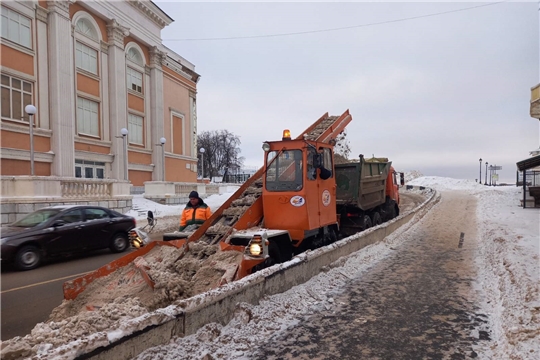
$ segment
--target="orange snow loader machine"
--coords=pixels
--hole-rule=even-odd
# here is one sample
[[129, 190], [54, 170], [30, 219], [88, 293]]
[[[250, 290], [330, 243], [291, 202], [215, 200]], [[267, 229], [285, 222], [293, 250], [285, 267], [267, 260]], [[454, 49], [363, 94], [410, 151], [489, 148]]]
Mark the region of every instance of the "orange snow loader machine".
[[[403, 173], [396, 173], [387, 158], [359, 159], [343, 164], [334, 164], [333, 152], [336, 139], [352, 119], [348, 110], [340, 116], [330, 116], [326, 113], [296, 138], [292, 140], [290, 130], [284, 130], [281, 141], [268, 141], [263, 143], [264, 157], [264, 166], [252, 176], [203, 224], [193, 234], [173, 233], [163, 235], [165, 241], [155, 241], [87, 275], [64, 284], [64, 298], [73, 299], [93, 280], [106, 275], [142, 256], [156, 246], [175, 246], [189, 250], [188, 242], [203, 241], [209, 244], [219, 244], [221, 251], [234, 250], [244, 253], [243, 257], [230, 281], [237, 280], [265, 267], [290, 260], [293, 255], [329, 244], [340, 238], [353, 234], [391, 219], [399, 215], [399, 186], [403, 184]], [[401, 174], [399, 184], [397, 174]], [[150, 278], [148, 284], [153, 285]]]

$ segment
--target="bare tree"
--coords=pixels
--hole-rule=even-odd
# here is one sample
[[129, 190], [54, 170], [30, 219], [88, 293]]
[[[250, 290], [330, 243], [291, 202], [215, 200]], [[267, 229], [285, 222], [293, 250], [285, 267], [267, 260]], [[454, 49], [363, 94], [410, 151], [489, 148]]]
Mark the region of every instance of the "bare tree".
[[[240, 138], [227, 130], [215, 130], [211, 131], [204, 131], [199, 134], [197, 138], [197, 149], [199, 154], [201, 147], [205, 149], [204, 157], [204, 173], [205, 177], [211, 177], [222, 175], [226, 172], [237, 171], [243, 166], [244, 157], [240, 156]], [[198, 172], [200, 176], [202, 169], [201, 164], [201, 157], [199, 157]]]

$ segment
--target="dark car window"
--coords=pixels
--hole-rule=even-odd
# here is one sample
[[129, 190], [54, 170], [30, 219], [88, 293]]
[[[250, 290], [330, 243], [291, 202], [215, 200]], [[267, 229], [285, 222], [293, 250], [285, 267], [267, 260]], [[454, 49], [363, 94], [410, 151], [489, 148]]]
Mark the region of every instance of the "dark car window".
[[85, 211], [86, 220], [88, 221], [93, 220], [98, 220], [100, 219], [109, 218], [109, 215], [105, 210], [96, 208], [87, 208], [83, 211]]
[[111, 217], [115, 218], [118, 217], [124, 217], [124, 215], [116, 211], [112, 210], [111, 211]]
[[82, 211], [79, 209], [75, 209], [77, 210], [72, 210], [67, 212], [60, 217], [60, 220], [64, 221], [65, 223], [69, 223], [82, 222], [83, 217], [82, 216]]
[[41, 224], [45, 222], [56, 215], [61, 211], [57, 209], [41, 209], [43, 210], [38, 210], [28, 215], [22, 219], [12, 224], [11, 226], [20, 227], [33, 227]]

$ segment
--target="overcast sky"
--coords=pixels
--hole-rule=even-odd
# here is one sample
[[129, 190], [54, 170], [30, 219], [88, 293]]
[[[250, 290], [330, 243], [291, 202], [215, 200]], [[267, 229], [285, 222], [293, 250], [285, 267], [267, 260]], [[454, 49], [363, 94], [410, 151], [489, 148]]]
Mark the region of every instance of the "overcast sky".
[[[325, 113], [339, 115], [349, 108], [353, 119], [347, 129], [353, 157], [363, 155], [390, 158], [398, 171], [419, 170], [425, 175], [472, 179], [479, 178], [479, 158], [483, 158], [482, 177], [485, 181], [485, 163], [501, 165], [500, 181], [515, 181], [516, 162], [529, 157], [529, 152], [540, 147], [540, 121], [530, 117], [530, 88], [539, 83], [539, 15], [537, 2], [504, 2], [461, 11], [449, 12], [489, 3], [455, 2], [448, 3], [368, 2], [322, 3], [312, 2], [275, 2], [199, 3], [156, 1], [158, 5], [176, 21], [162, 31], [164, 44], [194, 64], [201, 78], [198, 84], [198, 131], [226, 129], [239, 136], [246, 165], [262, 166], [263, 153], [260, 146], [264, 140], [280, 140], [283, 128], [289, 128], [294, 138]], [[315, 31], [345, 27], [349, 29], [293, 35], [219, 40], [181, 40], [243, 37]], [[445, 14], [402, 20], [441, 12]]]

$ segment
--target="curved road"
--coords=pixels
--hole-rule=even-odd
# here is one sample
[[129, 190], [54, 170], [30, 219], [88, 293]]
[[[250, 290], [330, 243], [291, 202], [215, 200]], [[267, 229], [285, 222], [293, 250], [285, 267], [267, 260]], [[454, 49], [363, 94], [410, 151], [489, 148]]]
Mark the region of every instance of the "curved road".
[[479, 347], [485, 345], [490, 338], [486, 315], [479, 313], [475, 303], [476, 295], [471, 284], [475, 277], [474, 256], [476, 233], [476, 198], [458, 191], [442, 193], [441, 201], [426, 214], [421, 228], [415, 231], [415, 237], [397, 247], [395, 252], [375, 265], [369, 272], [353, 280], [334, 297], [335, 307], [324, 310], [308, 318], [292, 328], [269, 339], [266, 344], [260, 344], [253, 358], [276, 359], [465, 359], [477, 357]]

